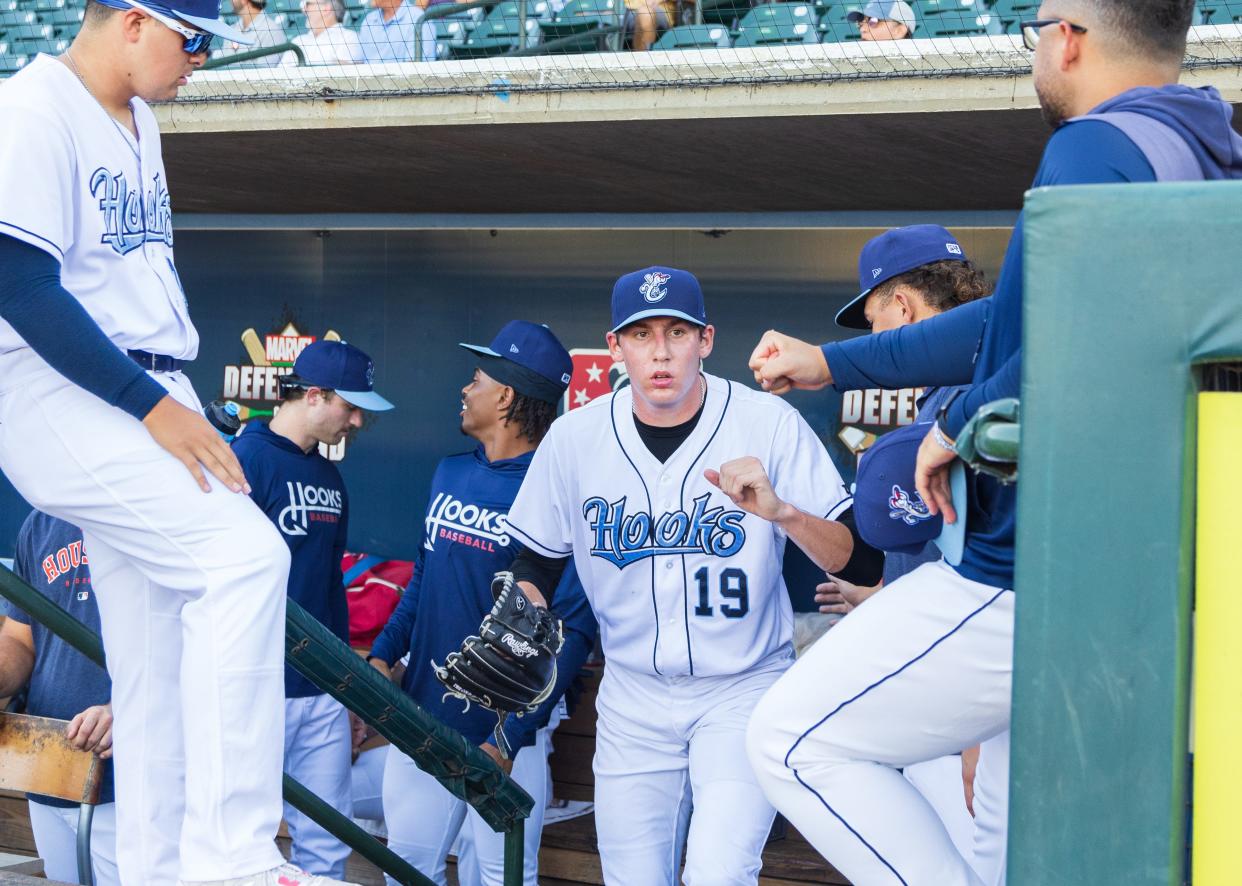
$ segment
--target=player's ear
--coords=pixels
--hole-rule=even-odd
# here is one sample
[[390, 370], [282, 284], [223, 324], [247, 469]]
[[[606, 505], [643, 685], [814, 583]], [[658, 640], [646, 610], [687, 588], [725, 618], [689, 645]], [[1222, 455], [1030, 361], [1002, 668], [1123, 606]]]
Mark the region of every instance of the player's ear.
[[623, 362], [623, 355], [620, 348], [619, 339], [618, 335], [614, 332], [608, 332], [606, 335], [606, 340], [609, 351], [614, 363], [619, 363]]
[[1062, 42], [1060, 51], [1059, 66], [1062, 71], [1068, 71], [1071, 65], [1080, 59], [1082, 51], [1082, 36], [1072, 30], [1068, 22], [1061, 21], [1057, 26], [1061, 33]]
[[138, 42], [142, 29], [148, 23], [155, 24], [154, 19], [150, 18], [135, 8], [131, 8], [126, 10], [119, 15], [121, 29], [127, 43], [134, 43]]
[[700, 342], [699, 353], [700, 359], [704, 359], [711, 354], [714, 344], [714, 326], [710, 325], [700, 328]]

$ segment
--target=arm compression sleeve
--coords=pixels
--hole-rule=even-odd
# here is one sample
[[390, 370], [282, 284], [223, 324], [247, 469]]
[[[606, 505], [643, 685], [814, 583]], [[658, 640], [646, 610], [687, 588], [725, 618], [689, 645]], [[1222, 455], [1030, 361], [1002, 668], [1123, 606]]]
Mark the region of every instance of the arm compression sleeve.
[[78, 301], [60, 285], [60, 264], [47, 253], [12, 237], [0, 235], [0, 314], [35, 352], [67, 379], [108, 403], [142, 420], [168, 392], [111, 342]]
[[511, 567], [516, 581], [527, 581], [535, 585], [545, 599], [550, 600], [553, 591], [558, 585], [565, 569], [569, 562], [569, 558], [552, 558], [538, 554], [527, 548], [523, 548], [518, 554]]
[[823, 345], [822, 349], [833, 378], [833, 387], [839, 391], [881, 388], [963, 385], [972, 382], [976, 357], [993, 300], [988, 298], [972, 302], [923, 321], [896, 329]]

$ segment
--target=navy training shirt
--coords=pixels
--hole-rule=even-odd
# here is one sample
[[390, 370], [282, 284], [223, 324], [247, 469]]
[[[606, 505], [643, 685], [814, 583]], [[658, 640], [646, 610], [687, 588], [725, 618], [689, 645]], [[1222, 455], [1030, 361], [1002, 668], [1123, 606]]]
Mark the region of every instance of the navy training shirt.
[[[1020, 215], [1011, 238], [994, 296], [899, 329], [823, 346], [836, 390], [919, 385], [973, 385], [953, 402], [949, 415], [949, 433], [955, 435], [981, 405], [1003, 397], [1018, 397], [1020, 392], [1023, 274], [1023, 219]], [[1097, 120], [1068, 124], [1052, 134], [1032, 187], [1115, 182], [1150, 182], [1156, 180], [1151, 166], [1135, 144], [1117, 128]], [[965, 549], [958, 572], [969, 579], [998, 587], [1013, 588], [1016, 487], [1003, 485], [989, 477], [968, 472], [969, 500]]]
[[[73, 525], [34, 510], [19, 529], [13, 571], [52, 602], [60, 606], [97, 636], [100, 632], [100, 618], [94, 595], [88, 559], [83, 547], [81, 531]], [[35, 650], [34, 667], [28, 684], [25, 714], [69, 721], [86, 708], [110, 703], [111, 685], [107, 672], [11, 602], [4, 602], [3, 613], [17, 622], [30, 626]], [[112, 761], [106, 760], [104, 766], [100, 803], [114, 802]], [[30, 799], [48, 805], [69, 808], [79, 804], [55, 798], [29, 795]]]
[[[292, 559], [287, 595], [344, 642], [349, 643], [348, 610], [341, 565], [346, 546], [348, 526], [348, 498], [338, 469], [315, 449], [307, 453], [291, 440], [272, 431], [267, 423], [250, 422], [232, 445], [252, 489], [251, 497], [277, 527], [290, 549]], [[288, 663], [285, 676], [285, 697], [300, 698], [324, 693]]]
[[[494, 605], [489, 587], [494, 573], [509, 569], [521, 546], [508, 534], [507, 516], [532, 460], [533, 451], [517, 457], [489, 462], [481, 445], [473, 452], [449, 456], [440, 462], [433, 475], [422, 537], [410, 585], [372, 648], [371, 655], [391, 665], [409, 652], [409, 662], [401, 688], [434, 716], [478, 745], [488, 738], [496, 724], [495, 715], [475, 705], [465, 712], [463, 700], [445, 696], [444, 686], [435, 678], [431, 660], [442, 665], [449, 653], [459, 650], [464, 639], [477, 633], [481, 619]], [[554, 692], [539, 710], [522, 717], [508, 717], [505, 736], [515, 749], [533, 744], [535, 731], [547, 723], [552, 709], [592, 649], [598, 628], [572, 563], [565, 570], [549, 604], [565, 625], [565, 644], [558, 658], [558, 681]]]

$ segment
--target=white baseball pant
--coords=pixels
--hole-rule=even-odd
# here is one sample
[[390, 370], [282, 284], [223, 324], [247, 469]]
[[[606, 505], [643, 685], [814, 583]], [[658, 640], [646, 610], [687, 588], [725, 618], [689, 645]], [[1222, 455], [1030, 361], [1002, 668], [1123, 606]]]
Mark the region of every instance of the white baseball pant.
[[[213, 479], [211, 494], [203, 494], [185, 467], [155, 443], [141, 423], [71, 383], [32, 355], [0, 384], [0, 468], [31, 505], [82, 528], [96, 593], [112, 687], [118, 832], [125, 835], [116, 848], [121, 880], [128, 886], [171, 886], [180, 877], [191, 882], [229, 879], [272, 869], [283, 862], [272, 840], [280, 823], [285, 597], [290, 555], [277, 530], [246, 495], [232, 493]], [[154, 375], [183, 406], [201, 408], [188, 380], [181, 372]]]
[[[352, 737], [348, 711], [340, 702], [325, 693], [311, 696], [285, 699], [285, 771], [326, 803], [348, 818], [353, 816], [351, 778]], [[307, 872], [340, 880], [344, 878], [346, 863], [352, 849], [286, 802], [284, 812], [292, 843], [291, 862]]]
[[[77, 840], [80, 806], [62, 807], [31, 801], [28, 803], [31, 826], [38, 855], [44, 862], [44, 875], [48, 880], [67, 883], [78, 883]], [[95, 886], [120, 886], [116, 855], [116, 811], [114, 802], [95, 806], [90, 831], [91, 859]]]
[[[406, 754], [390, 748], [384, 770], [383, 797], [389, 848], [437, 884], [446, 884], [446, 859], [459, 835], [471, 846], [464, 871], [459, 862], [458, 881], [464, 886], [502, 886], [504, 870], [504, 834], [495, 832], [466, 802], [449, 793], [434, 777], [420, 770]], [[515, 756], [511, 776], [535, 801], [524, 828], [524, 883], [528, 886], [537, 886], [538, 856], [544, 814], [551, 789], [547, 765], [551, 731], [550, 727], [537, 731], [535, 744], [521, 749]], [[387, 886], [397, 886], [396, 881], [386, 877]]]
[[597, 700], [597, 741], [594, 761], [596, 829], [605, 883], [621, 886], [637, 882], [649, 886], [673, 886], [677, 881], [683, 838], [686, 846], [683, 882], [689, 886], [753, 886], [758, 880], [762, 852], [775, 815], [746, 759], [745, 728], [755, 705], [789, 665], [793, 652], [783, 649], [753, 670], [740, 675], [662, 677], [628, 671], [610, 662], [606, 665]]
[[[951, 840], [935, 810], [896, 769], [959, 751], [1008, 729], [1011, 691], [1014, 593], [968, 580], [942, 562], [919, 567], [861, 605], [805, 654], [756, 707], [748, 736], [748, 752], [768, 797], [822, 855], [857, 884], [922, 884], [978, 886], [982, 881]], [[1005, 823], [985, 820], [1000, 811], [987, 804], [976, 811], [977, 825], [985, 834], [1004, 837]]]

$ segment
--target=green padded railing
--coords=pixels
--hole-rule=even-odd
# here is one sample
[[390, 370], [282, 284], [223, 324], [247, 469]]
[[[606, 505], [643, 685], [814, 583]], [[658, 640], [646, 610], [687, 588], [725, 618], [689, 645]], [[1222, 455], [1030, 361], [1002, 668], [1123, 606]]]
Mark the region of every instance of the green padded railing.
[[[454, 794], [472, 805], [494, 830], [505, 832], [505, 886], [519, 886], [523, 882], [524, 822], [534, 804], [531, 798], [498, 768], [483, 751], [429, 715], [294, 602], [288, 601], [286, 636], [287, 660], [311, 681], [355, 712]], [[291, 804], [393, 878], [411, 886], [432, 886], [432, 882], [394, 853], [286, 774], [283, 797]], [[8, 569], [0, 567], [0, 593], [98, 665], [105, 668], [103, 645], [99, 637]]]
[[202, 66], [203, 70], [217, 69], [235, 65], [269, 56], [286, 52], [291, 52], [296, 56], [298, 66], [306, 65], [304, 52], [301, 47], [292, 42], [288, 42], [277, 46], [260, 48], [208, 60]]

